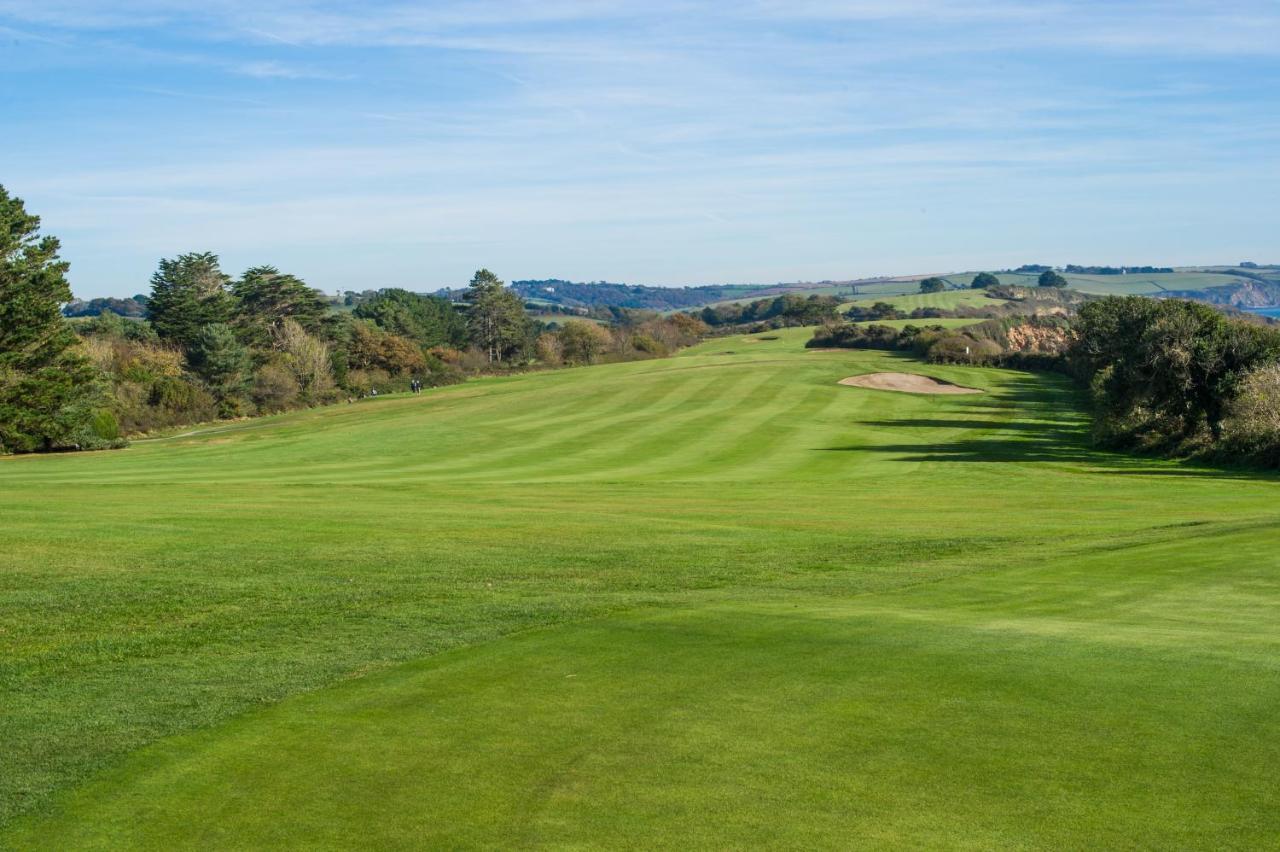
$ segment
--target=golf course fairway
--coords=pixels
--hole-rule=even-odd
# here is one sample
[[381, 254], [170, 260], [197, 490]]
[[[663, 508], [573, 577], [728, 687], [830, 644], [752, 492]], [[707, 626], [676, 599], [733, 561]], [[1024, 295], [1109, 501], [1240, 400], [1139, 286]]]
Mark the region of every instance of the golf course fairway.
[[[0, 458], [0, 849], [469, 848], [1275, 848], [1280, 834], [1280, 491], [1278, 479], [1091, 450], [1077, 392], [1060, 376], [930, 365], [884, 352], [803, 350], [811, 329], [711, 340], [674, 358], [486, 379], [428, 392], [199, 429], [113, 453]], [[843, 386], [840, 380], [866, 373], [918, 373], [983, 393], [936, 396]]]

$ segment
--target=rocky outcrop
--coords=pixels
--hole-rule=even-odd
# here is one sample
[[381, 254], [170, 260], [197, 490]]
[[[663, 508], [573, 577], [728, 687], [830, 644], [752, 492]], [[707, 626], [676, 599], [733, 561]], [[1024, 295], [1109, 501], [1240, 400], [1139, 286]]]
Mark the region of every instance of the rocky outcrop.
[[1260, 280], [1242, 280], [1237, 283], [1199, 290], [1168, 291], [1158, 294], [1159, 298], [1185, 299], [1238, 308], [1280, 307], [1280, 281]]

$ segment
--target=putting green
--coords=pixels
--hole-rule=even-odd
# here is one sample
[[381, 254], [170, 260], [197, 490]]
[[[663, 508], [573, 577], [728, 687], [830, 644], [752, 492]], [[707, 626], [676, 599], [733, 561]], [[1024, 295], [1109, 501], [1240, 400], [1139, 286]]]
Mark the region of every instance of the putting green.
[[1274, 531], [1280, 518], [1275, 479], [1092, 452], [1070, 388], [1054, 377], [930, 365], [930, 375], [988, 391], [978, 396], [909, 396], [837, 386], [846, 375], [921, 368], [887, 353], [802, 351], [805, 331], [787, 330], [772, 340], [715, 339], [678, 358], [480, 382], [423, 395], [248, 422], [99, 455], [0, 460], [3, 685], [4, 801], [12, 815], [0, 843], [19, 848], [323, 848], [437, 846], [692, 846], [1050, 848], [1100, 846], [1260, 848], [1280, 835], [1280, 573]]

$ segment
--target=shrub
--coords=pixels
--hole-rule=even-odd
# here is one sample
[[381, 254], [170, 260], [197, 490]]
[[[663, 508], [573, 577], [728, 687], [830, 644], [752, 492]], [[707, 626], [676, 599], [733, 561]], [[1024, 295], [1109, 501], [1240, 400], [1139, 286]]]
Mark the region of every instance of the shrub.
[[563, 360], [563, 349], [559, 336], [555, 333], [543, 333], [535, 340], [535, 356], [540, 362], [549, 366], [559, 366]]
[[[348, 349], [349, 362], [353, 372], [358, 371], [366, 373], [379, 369], [391, 376], [403, 376], [421, 373], [427, 368], [424, 353], [413, 341], [384, 331], [369, 321], [358, 321], [352, 324], [352, 334]], [[348, 388], [359, 389], [357, 385], [348, 376]]]
[[1273, 363], [1251, 371], [1240, 383], [1238, 395], [1229, 407], [1223, 430], [1224, 443], [1231, 455], [1237, 455], [1271, 467], [1280, 467], [1280, 364]]
[[588, 321], [572, 319], [566, 321], [563, 327], [556, 333], [559, 338], [565, 361], [587, 364], [592, 363], [613, 342], [610, 333], [605, 329]]
[[273, 335], [276, 345], [284, 354], [284, 364], [292, 373], [299, 391], [299, 396], [304, 402], [313, 403], [322, 400], [334, 387], [329, 346], [310, 335], [294, 319], [285, 319], [276, 329]]
[[870, 307], [859, 306], [855, 305], [845, 312], [844, 317], [849, 320], [857, 322], [862, 321], [889, 319], [900, 319], [905, 318], [905, 314], [894, 307], [891, 303], [881, 301], [875, 303]]
[[891, 327], [879, 324], [859, 325], [850, 323], [824, 325], [815, 330], [813, 338], [805, 344], [807, 348], [822, 347], [885, 349], [898, 349], [901, 338], [900, 333]]
[[999, 345], [989, 340], [976, 340], [964, 334], [956, 333], [949, 333], [941, 336], [928, 347], [926, 356], [929, 361], [936, 363], [992, 364], [997, 360], [1002, 351]]
[[351, 370], [348, 375], [348, 388], [360, 394], [367, 394], [375, 389], [382, 393], [386, 393], [393, 389], [393, 382], [390, 375], [387, 371], [376, 368]]
[[114, 442], [120, 439], [121, 435], [120, 427], [117, 419], [110, 410], [98, 410], [93, 413], [90, 423], [90, 427], [95, 437], [105, 442]]
[[668, 353], [666, 347], [660, 342], [649, 334], [641, 332], [636, 334], [631, 337], [631, 345], [639, 352], [658, 357], [664, 356]]
[[251, 393], [251, 397], [261, 413], [274, 413], [286, 410], [298, 402], [300, 387], [293, 371], [277, 357], [263, 364], [255, 373]]

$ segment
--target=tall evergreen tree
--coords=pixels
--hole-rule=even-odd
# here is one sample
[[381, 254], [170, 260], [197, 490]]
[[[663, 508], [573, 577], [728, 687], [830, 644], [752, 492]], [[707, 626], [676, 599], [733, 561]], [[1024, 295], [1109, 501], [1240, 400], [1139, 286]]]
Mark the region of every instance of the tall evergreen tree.
[[287, 320], [293, 320], [306, 332], [314, 334], [319, 330], [327, 312], [327, 304], [322, 294], [294, 275], [283, 273], [273, 266], [260, 266], [249, 269], [231, 287], [234, 304], [235, 326], [245, 340], [252, 345], [264, 348], [271, 345], [274, 336]]
[[200, 329], [188, 353], [188, 359], [193, 369], [206, 383], [220, 404], [220, 413], [227, 417], [238, 413], [238, 404], [252, 376], [248, 350], [240, 343], [231, 327], [225, 324], [209, 324]]
[[414, 340], [424, 347], [442, 346], [457, 347], [464, 346], [467, 340], [467, 323], [448, 300], [433, 296], [426, 296], [395, 288], [379, 290], [376, 295], [358, 305], [353, 312], [357, 318], [370, 319], [389, 332]]
[[175, 259], [162, 259], [151, 281], [152, 290], [148, 307], [148, 316], [158, 336], [188, 349], [194, 344], [202, 328], [207, 325], [225, 323], [231, 318], [233, 303], [227, 288], [229, 277], [222, 272], [216, 255], [207, 252], [184, 254]]
[[468, 313], [468, 328], [472, 342], [486, 352], [490, 363], [505, 361], [524, 346], [529, 337], [528, 321], [523, 308], [523, 300], [486, 268], [476, 272], [467, 291]]
[[58, 258], [59, 242], [55, 237], [39, 235], [39, 218], [26, 212], [23, 202], [0, 187], [0, 452], [27, 452], [93, 444], [93, 409], [100, 396], [99, 373], [81, 352], [76, 335], [60, 313], [60, 306], [73, 298], [66, 277], [69, 265]]

